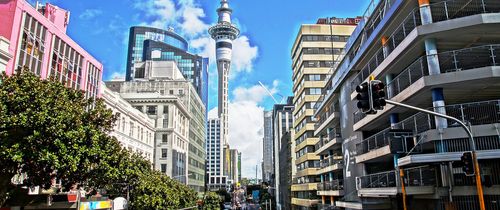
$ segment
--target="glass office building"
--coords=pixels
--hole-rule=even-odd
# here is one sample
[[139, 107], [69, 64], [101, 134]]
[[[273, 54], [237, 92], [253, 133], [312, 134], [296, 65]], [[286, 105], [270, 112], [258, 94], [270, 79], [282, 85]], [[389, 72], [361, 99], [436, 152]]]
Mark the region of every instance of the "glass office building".
[[140, 62], [148, 60], [165, 61], [175, 61], [186, 79], [192, 83], [206, 107], [208, 103], [208, 58], [204, 58], [200, 56], [187, 52], [188, 48], [188, 44], [186, 40], [172, 31], [140, 26], [137, 26], [130, 29], [126, 76], [126, 81], [139, 80], [144, 77], [142, 72], [136, 72], [133, 64], [136, 62]]

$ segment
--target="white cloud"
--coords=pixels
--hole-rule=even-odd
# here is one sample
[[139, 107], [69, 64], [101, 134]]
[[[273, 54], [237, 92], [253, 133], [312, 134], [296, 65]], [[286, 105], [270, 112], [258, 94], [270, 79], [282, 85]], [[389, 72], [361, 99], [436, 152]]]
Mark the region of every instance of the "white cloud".
[[249, 38], [246, 36], [240, 36], [240, 37], [233, 41], [233, 56], [232, 61], [234, 69], [234, 71], [239, 72], [251, 72], [253, 67], [253, 63], [257, 57], [258, 55], [258, 47], [256, 46], [251, 46]]
[[[256, 85], [249, 88], [239, 87], [236, 88], [233, 92], [234, 99], [236, 102], [241, 101], [251, 101], [257, 103], [259, 103], [263, 101], [263, 99], [269, 96], [269, 94], [263, 87], [259, 85]], [[275, 94], [277, 91], [277, 87], [279, 83], [276, 79], [274, 82], [273, 80], [273, 87], [266, 87], [269, 91], [271, 94]]]
[[191, 6], [187, 6], [182, 13], [183, 21], [181, 24], [181, 28], [185, 34], [189, 35], [190, 36], [195, 36], [202, 33], [206, 33], [208, 29], [209, 25], [205, 23], [200, 19], [206, 16], [203, 10], [203, 9]]
[[[231, 148], [235, 148], [242, 152], [242, 177], [254, 177], [255, 171], [255, 166], [259, 164], [259, 177], [260, 175], [260, 164], [262, 160], [263, 119], [263, 115], [264, 107], [259, 104], [270, 98], [268, 94], [260, 85], [255, 85], [247, 88], [243, 87], [237, 87], [232, 93], [235, 99], [229, 103], [229, 143]], [[277, 80], [273, 82], [273, 87], [267, 87], [271, 93], [276, 93], [279, 82]], [[208, 113], [209, 118], [217, 118], [217, 106]]]
[[121, 72], [113, 72], [113, 74], [109, 77], [111, 78], [110, 81], [125, 81], [125, 73]]
[[100, 15], [104, 12], [103, 11], [98, 9], [86, 9], [84, 12], [79, 15], [79, 18], [83, 20], [88, 20]]

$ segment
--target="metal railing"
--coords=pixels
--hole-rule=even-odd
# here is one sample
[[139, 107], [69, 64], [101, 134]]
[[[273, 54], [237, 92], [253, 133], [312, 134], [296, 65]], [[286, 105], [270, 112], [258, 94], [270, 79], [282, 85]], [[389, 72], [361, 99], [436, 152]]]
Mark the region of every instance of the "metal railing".
[[340, 108], [339, 102], [338, 101], [334, 101], [336, 102], [330, 104], [327, 108], [329, 109], [324, 111], [326, 112], [319, 112], [319, 119], [315, 124], [315, 129], [318, 129], [330, 116], [336, 112], [339, 112]]
[[500, 12], [500, 5], [497, 0], [452, 0], [435, 3], [430, 5], [432, 13], [433, 22], [443, 21], [452, 19], [474, 15], [478, 14], [487, 13]]
[[[426, 166], [420, 166], [418, 167], [404, 169], [404, 182], [405, 186], [410, 187], [431, 186], [435, 186], [437, 183], [437, 172], [434, 167]], [[359, 188], [380, 188], [397, 187], [401, 186], [399, 179], [399, 171], [394, 170], [362, 176], [357, 179], [358, 184]]]
[[428, 67], [426, 57], [421, 57], [410, 65], [389, 83], [387, 85], [387, 94], [388, 98], [392, 98], [407, 88], [416, 81], [426, 75], [428, 75]]
[[[500, 123], [500, 100], [476, 102], [445, 106], [446, 114], [456, 118], [469, 125], [479, 125], [496, 123]], [[398, 123], [394, 126], [395, 128], [413, 131], [414, 136], [421, 133], [432, 129], [436, 129], [435, 117], [424, 113], [418, 113]], [[358, 155], [369, 152], [371, 150], [380, 148], [390, 144], [390, 132], [392, 128], [386, 128], [380, 132], [367, 138], [357, 145], [356, 144]], [[460, 125], [448, 119], [448, 127], [459, 127]], [[496, 146], [480, 146], [478, 150], [496, 149]], [[484, 145], [480, 142], [477, 142], [476, 145]], [[476, 142], [480, 139], [476, 138]]]
[[319, 191], [332, 191], [343, 190], [343, 180], [338, 179], [336, 180], [330, 181], [326, 181], [319, 183], [318, 182], [317, 189]]
[[397, 176], [396, 171], [389, 171], [387, 172], [382, 172], [359, 177], [358, 182], [358, 186], [361, 188], [379, 188], [396, 187], [397, 185]]
[[[447, 73], [468, 70], [491, 66], [500, 66], [500, 47], [499, 43], [494, 45], [487, 45], [456, 50], [444, 52], [437, 54], [441, 73]], [[395, 77], [392, 81], [388, 83], [386, 88], [387, 92], [387, 98], [390, 99], [395, 97], [401, 92], [409, 87], [418, 80], [424, 76], [428, 76], [429, 74], [426, 56], [422, 56]], [[357, 112], [354, 115], [354, 122], [357, 123], [367, 115]]]
[[327, 135], [321, 136], [319, 141], [318, 142], [315, 146], [315, 150], [317, 150], [324, 146], [324, 145], [328, 144], [328, 143], [336, 138], [341, 138], [340, 128], [336, 128], [331, 130], [330, 131]]
[[342, 165], [343, 163], [343, 161], [342, 156], [329, 156], [329, 157], [322, 160], [320, 160], [320, 168], [325, 168], [329, 166], [331, 166], [337, 164]]
[[[449, 20], [478, 14], [500, 12], [500, 4], [495, 0], [452, 0], [448, 1], [444, 1], [436, 3], [430, 5], [432, 13], [433, 22], [437, 22]], [[388, 39], [386, 52], [383, 52], [383, 49], [379, 49], [377, 52], [367, 63], [361, 70], [352, 82], [351, 87], [352, 91], [354, 91], [356, 86], [362, 83], [395, 48], [406, 38], [408, 34], [418, 26], [421, 25], [420, 13], [419, 8], [415, 8], [394, 31]], [[382, 58], [380, 55], [382, 52]]]
[[419, 167], [404, 169], [404, 182], [405, 186], [411, 187], [426, 186], [435, 186], [437, 183], [437, 172], [435, 168], [434, 167], [426, 166], [422, 166], [420, 167]]
[[375, 55], [372, 57], [356, 76], [354, 80], [351, 83], [351, 90], [354, 91], [356, 87], [360, 84], [373, 73], [373, 72], [386, 58], [407, 36], [410, 32], [414, 30], [417, 26], [421, 25], [420, 14], [418, 8], [417, 8], [412, 11], [394, 31], [388, 38], [385, 49], [382, 47], [376, 51]]

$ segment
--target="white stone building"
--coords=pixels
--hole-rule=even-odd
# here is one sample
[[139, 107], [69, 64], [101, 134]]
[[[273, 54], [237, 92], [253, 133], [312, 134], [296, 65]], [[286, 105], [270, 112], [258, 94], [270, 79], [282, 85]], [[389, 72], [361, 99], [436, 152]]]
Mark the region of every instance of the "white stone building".
[[110, 108], [117, 117], [114, 128], [110, 135], [116, 137], [123, 147], [140, 154], [152, 163], [154, 162], [154, 141], [155, 125], [154, 120], [150, 119], [147, 115], [134, 108], [117, 93], [111, 91], [104, 85], [102, 85], [102, 93], [101, 95], [107, 107]]

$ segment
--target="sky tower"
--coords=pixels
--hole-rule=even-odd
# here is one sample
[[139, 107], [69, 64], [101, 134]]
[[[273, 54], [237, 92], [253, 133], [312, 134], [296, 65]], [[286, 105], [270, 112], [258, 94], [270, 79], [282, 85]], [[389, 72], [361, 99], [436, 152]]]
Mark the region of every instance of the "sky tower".
[[231, 23], [231, 17], [232, 11], [229, 7], [227, 0], [221, 0], [221, 6], [217, 9], [218, 15], [218, 22], [216, 25], [209, 28], [209, 32], [211, 36], [216, 42], [216, 56], [218, 72], [218, 115], [222, 124], [221, 135], [223, 140], [223, 144], [226, 145], [228, 140], [228, 81], [231, 64], [232, 54], [232, 43], [238, 36], [240, 32], [238, 28]]

